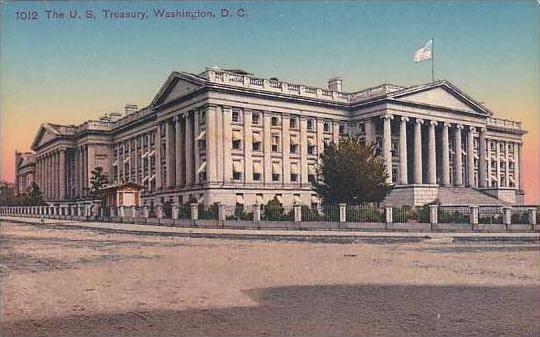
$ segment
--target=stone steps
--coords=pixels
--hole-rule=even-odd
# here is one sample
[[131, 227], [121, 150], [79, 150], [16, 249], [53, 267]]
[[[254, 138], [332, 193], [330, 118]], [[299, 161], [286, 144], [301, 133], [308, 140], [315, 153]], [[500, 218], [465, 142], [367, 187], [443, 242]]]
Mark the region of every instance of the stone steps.
[[490, 206], [494, 205], [503, 206], [508, 206], [509, 204], [500, 200], [496, 198], [483, 193], [473, 188], [463, 187], [439, 187], [438, 192], [438, 198], [441, 205], [467, 205]]

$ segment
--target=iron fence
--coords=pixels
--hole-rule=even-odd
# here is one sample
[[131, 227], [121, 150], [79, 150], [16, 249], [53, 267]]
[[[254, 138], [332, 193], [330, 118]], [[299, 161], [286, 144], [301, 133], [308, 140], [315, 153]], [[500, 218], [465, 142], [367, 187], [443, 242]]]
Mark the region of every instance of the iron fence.
[[414, 208], [409, 206], [403, 206], [399, 208], [392, 208], [392, 218], [394, 223], [430, 223], [430, 213], [429, 206], [418, 207]]
[[511, 223], [514, 224], [529, 224], [529, 207], [517, 206], [513, 206], [511, 212]]
[[301, 221], [312, 222], [318, 221], [329, 222], [339, 222], [339, 205], [322, 205], [318, 207], [301, 206]]
[[478, 222], [481, 224], [503, 224], [503, 206], [480, 206], [478, 214]]
[[226, 220], [234, 220], [249, 221], [253, 221], [254, 219], [253, 211], [246, 210], [244, 205], [238, 205], [234, 206], [226, 206], [224, 210], [226, 216]]
[[346, 222], [368, 222], [372, 223], [381, 222], [385, 222], [385, 213], [383, 209], [379, 209], [375, 207], [371, 206], [359, 205], [361, 206], [347, 206], [346, 211]]
[[438, 206], [438, 223], [470, 223], [470, 206]]
[[270, 221], [294, 221], [294, 206], [284, 206], [280, 204], [267, 204], [263, 206], [263, 211], [261, 215], [261, 220]]

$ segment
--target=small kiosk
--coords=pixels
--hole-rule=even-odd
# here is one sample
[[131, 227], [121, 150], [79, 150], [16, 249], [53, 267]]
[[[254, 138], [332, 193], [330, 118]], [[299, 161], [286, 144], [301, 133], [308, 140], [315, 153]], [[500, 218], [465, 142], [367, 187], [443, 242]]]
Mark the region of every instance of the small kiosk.
[[140, 206], [140, 197], [141, 189], [144, 187], [133, 182], [128, 182], [115, 185], [108, 186], [103, 188], [104, 202], [104, 206], [107, 210], [110, 207], [120, 207], [122, 206], [127, 207]]

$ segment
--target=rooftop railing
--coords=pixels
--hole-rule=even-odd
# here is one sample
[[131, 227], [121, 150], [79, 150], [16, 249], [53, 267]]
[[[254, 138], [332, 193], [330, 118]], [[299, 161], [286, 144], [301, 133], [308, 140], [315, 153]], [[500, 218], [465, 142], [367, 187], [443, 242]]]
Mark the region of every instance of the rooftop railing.
[[488, 126], [491, 126], [504, 128], [509, 129], [522, 130], [522, 123], [520, 122], [510, 120], [506, 119], [492, 118], [488, 118], [487, 123]]

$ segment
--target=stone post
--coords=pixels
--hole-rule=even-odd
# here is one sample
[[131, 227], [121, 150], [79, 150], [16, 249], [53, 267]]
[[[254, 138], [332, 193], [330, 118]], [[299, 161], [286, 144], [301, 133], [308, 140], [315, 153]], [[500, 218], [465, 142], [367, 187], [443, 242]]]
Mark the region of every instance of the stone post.
[[429, 205], [429, 209], [430, 213], [429, 212], [430, 218], [430, 224], [432, 225], [436, 225], [438, 222], [438, 205]]
[[111, 218], [116, 216], [116, 207], [112, 206], [110, 208], [110, 216]]
[[503, 223], [507, 228], [508, 229], [508, 225], [512, 224], [511, 223], [511, 208], [509, 207], [503, 207]]
[[342, 223], [346, 222], [346, 203], [339, 203], [339, 222]]
[[300, 204], [294, 204], [293, 208], [294, 210], [294, 222], [301, 222], [302, 218], [301, 213], [301, 209]]
[[164, 214], [163, 213], [163, 205], [159, 204], [156, 205], [156, 211], [157, 209], [156, 214], [157, 218], [159, 219], [163, 218]]
[[261, 209], [260, 204], [256, 203], [254, 206], [253, 211], [253, 221], [257, 223], [259, 223], [261, 220]]
[[392, 207], [385, 207], [385, 216], [386, 224], [390, 224], [393, 223], [393, 218]]
[[477, 206], [470, 206], [470, 224], [472, 224], [474, 226], [478, 224], [479, 211], [479, 207]]
[[124, 206], [119, 206], [118, 211], [118, 215], [120, 218], [124, 218], [125, 216], [125, 210]]
[[146, 219], [150, 218], [149, 217], [149, 207], [146, 205], [144, 205], [143, 208], [143, 217]]
[[529, 223], [534, 226], [535, 225], [537, 221], [536, 216], [536, 208], [529, 208], [528, 211], [529, 219]]
[[196, 203], [190, 203], [191, 219], [194, 220], [198, 220], [198, 204]]
[[223, 225], [226, 219], [225, 212], [225, 205], [221, 203], [218, 203], [218, 223]]
[[171, 208], [172, 218], [173, 219], [178, 219], [179, 211], [179, 205], [175, 204], [173, 204]]

